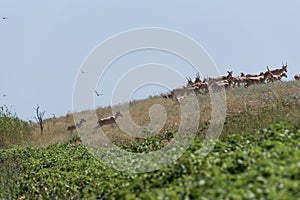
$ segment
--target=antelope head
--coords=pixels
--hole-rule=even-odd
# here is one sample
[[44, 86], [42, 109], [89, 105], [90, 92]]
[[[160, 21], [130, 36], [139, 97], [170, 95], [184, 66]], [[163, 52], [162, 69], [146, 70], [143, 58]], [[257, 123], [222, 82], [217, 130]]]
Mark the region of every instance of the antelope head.
[[232, 77], [233, 73], [233, 71], [227, 71], [228, 75], [228, 77]]
[[198, 71], [196, 75], [195, 82], [193, 83], [197, 83], [202, 82], [200, 78], [200, 75]]
[[193, 83], [191, 78], [190, 77], [186, 77], [187, 81], [188, 81], [188, 85], [192, 85]]
[[286, 73], [287, 71], [287, 61], [285, 65], [284, 64], [282, 61], [282, 68]]
[[281, 76], [282, 77], [288, 78], [287, 74], [286, 73], [282, 73]]

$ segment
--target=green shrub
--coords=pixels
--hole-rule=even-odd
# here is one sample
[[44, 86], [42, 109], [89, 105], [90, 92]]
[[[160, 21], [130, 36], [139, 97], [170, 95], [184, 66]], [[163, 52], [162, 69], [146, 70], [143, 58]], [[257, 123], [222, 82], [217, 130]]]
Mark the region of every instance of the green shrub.
[[30, 132], [30, 128], [28, 123], [23, 121], [18, 118], [16, 114], [11, 112], [8, 107], [4, 105], [4, 106], [0, 107], [0, 148], [7, 148], [11, 145], [17, 145], [27, 140]]
[[[284, 121], [279, 121], [260, 131], [248, 133], [231, 134], [222, 140], [217, 142], [213, 150], [203, 159], [199, 159], [197, 151], [202, 145], [201, 139], [197, 138], [183, 156], [174, 162], [163, 168], [149, 173], [130, 174], [112, 169], [93, 157], [84, 146], [80, 144], [80, 137], [74, 137], [69, 142], [62, 144], [54, 144], [45, 148], [25, 147], [16, 147], [0, 152], [0, 199], [18, 199], [22, 197], [29, 199], [299, 199], [300, 175], [300, 124], [293, 125]], [[140, 152], [151, 151], [161, 147], [153, 145], [156, 141], [161, 142], [163, 138], [159, 136], [155, 136], [138, 145], [130, 147], [132, 152]], [[173, 135], [172, 131], [166, 135]]]

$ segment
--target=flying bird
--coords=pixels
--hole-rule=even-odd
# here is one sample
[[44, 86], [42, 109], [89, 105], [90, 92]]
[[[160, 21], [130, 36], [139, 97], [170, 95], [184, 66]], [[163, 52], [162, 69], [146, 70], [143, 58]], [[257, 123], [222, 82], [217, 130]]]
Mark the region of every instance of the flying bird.
[[6, 17], [2, 17], [3, 20], [6, 20], [8, 18]]
[[102, 94], [98, 93], [95, 89], [95, 91], [96, 95], [99, 96], [104, 94]]
[[80, 70], [82, 74], [86, 73], [88, 72], [86, 72], [81, 69]]

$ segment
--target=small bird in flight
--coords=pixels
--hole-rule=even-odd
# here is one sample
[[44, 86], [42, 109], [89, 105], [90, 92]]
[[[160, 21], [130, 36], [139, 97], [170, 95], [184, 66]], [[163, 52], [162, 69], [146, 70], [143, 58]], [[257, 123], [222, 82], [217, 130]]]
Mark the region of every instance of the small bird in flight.
[[6, 17], [2, 17], [3, 20], [9, 19]]
[[95, 91], [96, 95], [99, 96], [104, 94], [102, 94], [98, 93], [95, 89]]
[[86, 73], [88, 72], [86, 72], [81, 69], [80, 70], [82, 74]]

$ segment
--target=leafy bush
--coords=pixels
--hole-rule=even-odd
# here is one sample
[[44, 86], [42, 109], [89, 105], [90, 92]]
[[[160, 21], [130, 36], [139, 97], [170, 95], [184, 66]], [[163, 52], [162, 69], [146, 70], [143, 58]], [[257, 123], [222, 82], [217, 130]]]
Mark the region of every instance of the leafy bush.
[[[110, 168], [94, 158], [80, 142], [80, 138], [76, 137], [64, 144], [56, 144], [43, 148], [28, 147], [24, 148], [14, 148], [0, 152], [0, 198], [17, 199], [21, 197], [28, 199], [295, 199], [299, 198], [300, 176], [300, 124], [295, 126], [289, 123], [280, 121], [260, 131], [249, 133], [231, 134], [216, 143], [215, 148], [203, 159], [198, 158], [197, 151], [202, 145], [201, 139], [197, 138], [182, 157], [173, 163], [159, 170], [150, 173], [128, 174]], [[144, 142], [143, 148], [132, 147], [131, 151], [139, 152], [153, 150], [159, 146], [151, 146], [155, 139], [151, 138]], [[157, 141], [161, 142], [163, 138], [156, 137]], [[172, 137], [171, 131], [168, 135]]]
[[143, 136], [148, 136], [144, 138], [136, 138], [136, 140], [132, 142], [131, 143], [130, 147], [127, 147], [126, 150], [129, 151], [136, 153], [140, 153], [144, 152], [145, 153], [158, 150], [161, 149], [167, 145], [174, 136], [174, 135], [173, 131], [168, 131], [164, 134], [163, 135], [161, 134], [153, 135], [151, 132], [151, 130], [145, 129], [143, 132]]
[[30, 132], [30, 129], [28, 123], [23, 121], [18, 118], [16, 114], [11, 112], [8, 107], [4, 105], [4, 106], [0, 107], [0, 148], [7, 148], [11, 145], [15, 145], [20, 144], [25, 141], [26, 141], [26, 137], [28, 137]]

